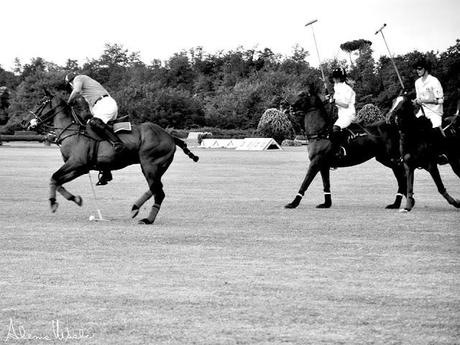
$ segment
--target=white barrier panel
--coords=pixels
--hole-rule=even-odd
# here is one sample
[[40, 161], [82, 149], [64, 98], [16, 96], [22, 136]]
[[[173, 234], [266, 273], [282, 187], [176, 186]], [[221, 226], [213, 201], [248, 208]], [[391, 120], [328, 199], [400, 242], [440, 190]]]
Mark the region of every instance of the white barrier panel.
[[280, 151], [281, 147], [273, 138], [245, 138], [243, 141], [242, 145], [238, 146], [235, 150], [248, 150], [257, 151], [270, 150], [275, 149]]
[[203, 139], [200, 146], [204, 148], [223, 148], [234, 149], [243, 144], [244, 139]]
[[213, 134], [209, 132], [208, 132], [189, 132], [187, 139], [190, 139], [197, 140], [200, 135], [206, 135], [204, 134], [211, 135]]

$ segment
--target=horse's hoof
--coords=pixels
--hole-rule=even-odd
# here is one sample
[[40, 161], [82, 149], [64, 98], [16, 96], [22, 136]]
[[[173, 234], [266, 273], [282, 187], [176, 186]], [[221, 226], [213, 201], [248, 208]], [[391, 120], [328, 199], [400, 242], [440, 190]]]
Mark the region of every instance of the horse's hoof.
[[73, 200], [77, 205], [81, 207], [83, 203], [83, 198], [82, 200], [81, 196], [75, 196]]
[[327, 203], [322, 203], [324, 204], [320, 204], [316, 206], [316, 208], [323, 209], [330, 208], [331, 206], [331, 204]]
[[134, 218], [138, 215], [140, 208], [135, 205], [133, 205], [131, 211], [131, 217]]
[[388, 205], [384, 208], [387, 209], [399, 209], [400, 205], [395, 204], [391, 204], [389, 205]]
[[453, 205], [454, 207], [459, 208], [460, 208], [460, 200], [455, 199], [455, 201]]
[[139, 219], [138, 224], [152, 224], [153, 222], [146, 218], [140, 220]]
[[410, 212], [410, 209], [404, 208], [405, 209], [401, 209], [400, 208], [399, 213], [406, 213]]
[[57, 211], [58, 207], [59, 204], [56, 202], [54, 204], [53, 202], [50, 206], [51, 212], [54, 213]]
[[289, 209], [293, 209], [297, 207], [300, 203], [302, 199], [303, 198], [299, 195], [297, 195], [292, 202], [286, 205], [285, 204], [285, 208]]

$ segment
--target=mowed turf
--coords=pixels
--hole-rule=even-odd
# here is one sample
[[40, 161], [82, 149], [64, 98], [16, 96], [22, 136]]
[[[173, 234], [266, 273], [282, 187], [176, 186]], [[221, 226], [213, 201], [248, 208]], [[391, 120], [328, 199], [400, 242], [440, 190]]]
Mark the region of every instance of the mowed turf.
[[[331, 172], [333, 207], [323, 211], [314, 207], [323, 201], [322, 186], [319, 175], [307, 192], [299, 208], [290, 211], [282, 207], [295, 196], [308, 164], [305, 147], [266, 152], [192, 149], [201, 159], [195, 164], [179, 150], [164, 179], [166, 198], [154, 226], [140, 225], [129, 217], [131, 205], [148, 188], [138, 165], [114, 172], [114, 180], [106, 187], [96, 187], [98, 201], [96, 206], [87, 175], [66, 185], [70, 191], [84, 198], [82, 208], [58, 196], [59, 208], [56, 214], [50, 214], [48, 200], [49, 176], [62, 165], [58, 148], [40, 145], [0, 146], [0, 342], [23, 344], [224, 344], [457, 344], [460, 340], [460, 211], [447, 204], [426, 172], [417, 170], [415, 189], [416, 206], [407, 215], [383, 208], [393, 201], [397, 187], [391, 171], [373, 160], [361, 165]], [[444, 165], [441, 172], [448, 191], [460, 199], [460, 180]], [[109, 222], [89, 222], [88, 217], [95, 214], [98, 207]], [[151, 200], [138, 217], [144, 217], [152, 205]]]

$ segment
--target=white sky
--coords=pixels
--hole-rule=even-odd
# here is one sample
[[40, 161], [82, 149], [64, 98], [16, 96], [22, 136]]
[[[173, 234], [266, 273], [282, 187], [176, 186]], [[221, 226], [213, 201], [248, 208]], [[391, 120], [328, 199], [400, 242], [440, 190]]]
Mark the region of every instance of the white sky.
[[305, 27], [306, 23], [314, 19], [319, 20], [313, 26], [321, 59], [348, 58], [339, 48], [340, 44], [351, 40], [363, 38], [372, 41], [375, 57], [388, 54], [382, 36], [374, 34], [385, 22], [387, 26], [383, 31], [391, 52], [395, 55], [408, 53], [416, 49], [420, 51], [442, 51], [455, 44], [455, 40], [460, 37], [460, 0], [245, 0], [127, 0], [123, 1], [117, 0], [6, 0], [0, 4], [0, 25], [1, 29], [0, 54], [0, 65], [7, 70], [12, 70], [15, 56], [23, 63], [29, 63], [32, 57], [41, 57], [48, 61], [63, 65], [69, 57], [82, 63], [89, 59], [98, 59], [103, 52], [105, 43], [120, 44], [131, 52], [139, 52], [142, 60], [149, 65], [153, 59], [166, 60], [177, 52], [199, 46], [203, 47], [205, 52], [213, 54], [220, 50], [233, 50], [240, 46], [246, 49], [262, 49], [267, 47], [280, 54], [290, 55], [297, 43], [311, 53], [308, 61], [316, 67], [318, 63], [311, 27]]

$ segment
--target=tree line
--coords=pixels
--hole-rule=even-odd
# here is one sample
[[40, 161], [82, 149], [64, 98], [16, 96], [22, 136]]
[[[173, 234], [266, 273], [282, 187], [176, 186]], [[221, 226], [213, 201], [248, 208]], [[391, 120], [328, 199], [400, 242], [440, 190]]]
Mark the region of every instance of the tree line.
[[[269, 108], [278, 108], [282, 101], [291, 102], [298, 93], [311, 84], [322, 87], [321, 72], [306, 61], [310, 53], [297, 45], [289, 56], [278, 54], [267, 48], [261, 50], [238, 48], [234, 50], [208, 54], [200, 47], [176, 53], [165, 61], [155, 60], [148, 64], [143, 63], [138, 52], [130, 52], [120, 44], [107, 44], [100, 58], [88, 60], [81, 65], [76, 60], [68, 59], [63, 67], [38, 57], [24, 64], [16, 58], [14, 70], [10, 72], [0, 67], [0, 87], [7, 90], [7, 96], [2, 98], [3, 119], [0, 123], [7, 130], [14, 129], [43, 96], [43, 87], [67, 97], [69, 91], [64, 82], [64, 75], [70, 71], [87, 74], [97, 80], [106, 87], [119, 104], [120, 116], [128, 115], [132, 122], [152, 121], [165, 128], [188, 129], [209, 127], [238, 130], [255, 129], [264, 111]], [[370, 41], [356, 40], [341, 45], [342, 49], [350, 54], [350, 60], [327, 60], [321, 66], [327, 76], [334, 68], [341, 67], [346, 69], [357, 95], [357, 110], [367, 104], [375, 105], [384, 112], [390, 108], [392, 100], [402, 89], [389, 57], [383, 55], [375, 62]], [[433, 65], [433, 73], [441, 82], [444, 88], [446, 113], [452, 112], [459, 96], [460, 66], [460, 40], [456, 40], [455, 44], [443, 52], [412, 52], [394, 57], [407, 92], [412, 92], [416, 75], [412, 67], [415, 60], [424, 55]], [[84, 102], [79, 102], [80, 112], [88, 112]], [[330, 82], [327, 87], [332, 90]]]

